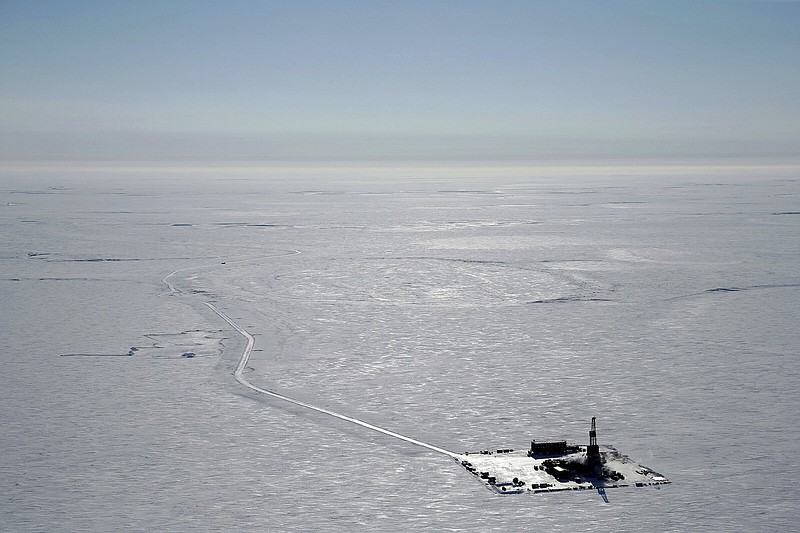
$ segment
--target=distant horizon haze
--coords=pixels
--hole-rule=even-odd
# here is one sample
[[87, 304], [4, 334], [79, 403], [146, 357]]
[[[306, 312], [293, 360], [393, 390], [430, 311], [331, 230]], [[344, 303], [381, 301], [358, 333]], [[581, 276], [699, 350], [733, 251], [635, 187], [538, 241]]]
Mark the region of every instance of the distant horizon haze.
[[390, 2], [329, 1], [202, 1], [126, 2], [89, 0], [28, 2], [7, 0], [0, 3], [0, 160], [519, 160], [547, 158], [800, 158], [800, 2], [747, 0], [537, 1]]

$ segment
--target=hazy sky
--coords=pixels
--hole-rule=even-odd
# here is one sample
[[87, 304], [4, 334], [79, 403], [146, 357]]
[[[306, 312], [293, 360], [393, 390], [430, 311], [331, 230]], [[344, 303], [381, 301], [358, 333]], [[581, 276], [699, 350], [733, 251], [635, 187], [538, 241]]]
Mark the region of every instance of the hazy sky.
[[744, 0], [527, 1], [226, 1], [0, 0], [0, 159], [346, 159], [415, 158], [464, 159], [709, 156], [733, 155], [779, 157], [800, 156], [800, 2]]

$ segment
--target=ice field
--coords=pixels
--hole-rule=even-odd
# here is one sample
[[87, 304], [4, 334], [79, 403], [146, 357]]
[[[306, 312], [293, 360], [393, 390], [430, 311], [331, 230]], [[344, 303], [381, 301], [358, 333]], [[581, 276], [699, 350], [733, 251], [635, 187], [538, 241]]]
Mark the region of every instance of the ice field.
[[[800, 178], [796, 168], [647, 168], [395, 167], [377, 166], [282, 168], [3, 168], [0, 172], [0, 450], [0, 531], [34, 530], [479, 531], [789, 531], [800, 521], [796, 483], [800, 475]], [[251, 354], [240, 374], [248, 383], [457, 453], [488, 448], [526, 448], [533, 437], [585, 442], [590, 417], [598, 416], [598, 440], [669, 477], [671, 485], [608, 491], [608, 503], [591, 491], [497, 496], [441, 453], [246, 388], [234, 376], [248, 341], [214, 307], [253, 336]]]

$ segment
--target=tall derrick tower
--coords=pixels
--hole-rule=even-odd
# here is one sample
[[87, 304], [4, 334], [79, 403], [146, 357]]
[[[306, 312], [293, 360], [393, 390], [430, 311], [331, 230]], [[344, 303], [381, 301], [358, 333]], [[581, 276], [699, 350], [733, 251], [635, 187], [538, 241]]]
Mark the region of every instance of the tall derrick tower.
[[592, 417], [591, 424], [591, 428], [589, 432], [589, 444], [587, 447], [587, 464], [596, 468], [600, 468], [601, 462], [601, 458], [597, 442], [596, 429], [596, 417]]

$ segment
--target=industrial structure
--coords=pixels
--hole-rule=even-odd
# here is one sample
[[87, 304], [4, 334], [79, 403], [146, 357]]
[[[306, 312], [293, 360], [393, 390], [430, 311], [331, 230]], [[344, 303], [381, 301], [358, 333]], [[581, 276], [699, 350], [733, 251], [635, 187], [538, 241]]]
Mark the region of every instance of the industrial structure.
[[600, 446], [597, 441], [596, 418], [592, 416], [588, 445], [571, 444], [565, 440], [543, 441], [532, 440], [529, 450], [498, 449], [496, 453], [488, 450], [477, 452], [466, 452], [455, 457], [467, 471], [481, 480], [492, 490], [500, 494], [508, 494], [526, 492], [548, 492], [568, 490], [595, 489], [605, 497], [605, 488], [669, 484], [670, 480], [653, 470], [633, 461], [610, 446]]
[[540, 441], [532, 440], [530, 450], [528, 456], [535, 457], [557, 455], [563, 455], [567, 454], [567, 440], [555, 441]]
[[596, 417], [592, 417], [591, 426], [589, 433], [589, 444], [586, 449], [587, 461], [587, 465], [593, 468], [594, 470], [599, 471], [602, 462], [598, 444], [597, 445], [596, 424]]

